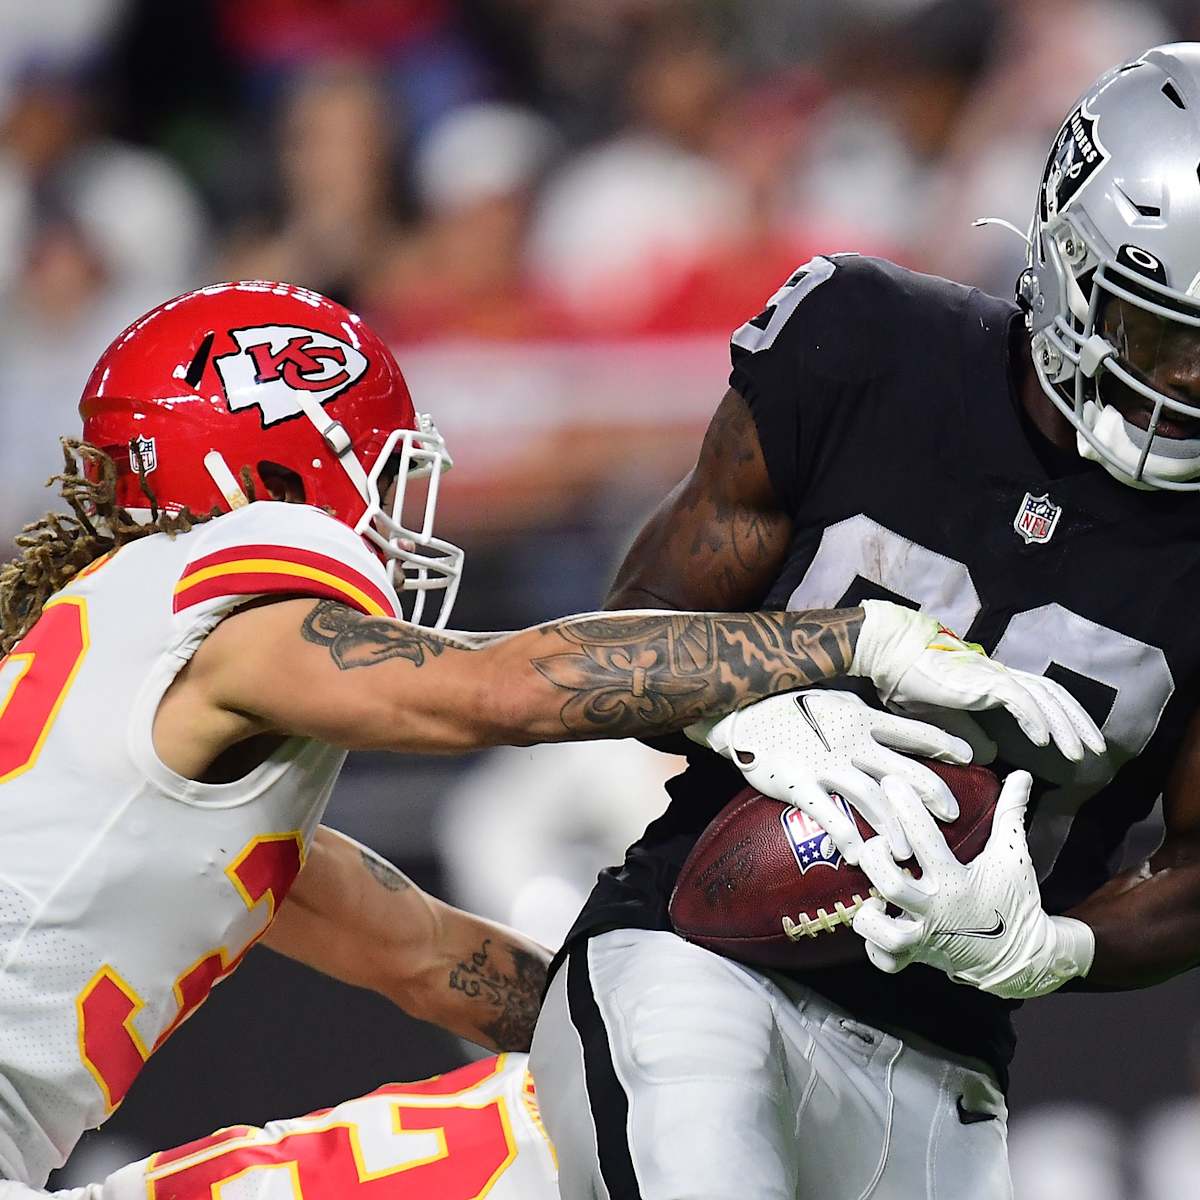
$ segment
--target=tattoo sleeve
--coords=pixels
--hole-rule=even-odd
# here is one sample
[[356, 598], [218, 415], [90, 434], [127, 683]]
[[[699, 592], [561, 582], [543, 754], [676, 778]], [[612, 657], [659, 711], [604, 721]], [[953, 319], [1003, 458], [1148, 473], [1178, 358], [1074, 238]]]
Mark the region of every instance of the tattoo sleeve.
[[495, 953], [492, 938], [485, 938], [479, 949], [470, 954], [469, 961], [461, 961], [450, 971], [448, 983], [451, 990], [461, 992], [466, 999], [478, 1005], [480, 1011], [475, 1017], [475, 1025], [499, 1050], [524, 1051], [529, 1049], [540, 1006], [540, 997], [546, 982], [547, 962], [519, 946], [504, 942]]
[[532, 659], [536, 669], [558, 688], [570, 694], [559, 713], [565, 729], [579, 736], [631, 736], [675, 730], [703, 717], [727, 712], [771, 695], [841, 675], [849, 668], [863, 617], [861, 608], [790, 613], [718, 614], [616, 614], [569, 620], [542, 628], [543, 634], [554, 634], [574, 647], [571, 651]]

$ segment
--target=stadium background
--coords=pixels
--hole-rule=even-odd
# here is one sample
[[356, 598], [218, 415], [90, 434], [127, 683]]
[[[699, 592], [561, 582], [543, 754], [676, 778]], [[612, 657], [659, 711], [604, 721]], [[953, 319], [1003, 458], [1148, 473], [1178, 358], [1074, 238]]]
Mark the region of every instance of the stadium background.
[[[689, 465], [702, 428], [725, 387], [727, 336], [812, 252], [858, 248], [1009, 294], [1023, 249], [1011, 233], [969, 227], [979, 214], [1026, 224], [1047, 144], [1072, 99], [1101, 69], [1156, 42], [1200, 35], [1193, 3], [1088, 0], [274, 0], [0, 0], [0, 534], [5, 542], [48, 501], [40, 486], [57, 465], [56, 435], [74, 430], [77, 397], [92, 361], [127, 320], [172, 293], [224, 277], [274, 277], [311, 285], [361, 310], [394, 344], [420, 407], [434, 412], [458, 462], [445, 487], [440, 527], [468, 549], [456, 625], [500, 630], [596, 605], [625, 542], [646, 510]], [[329, 820], [388, 854], [427, 888], [555, 940], [595, 875], [657, 811], [669, 763], [636, 746], [503, 751], [463, 761], [353, 758], [335, 797]], [[1200, 1192], [1200, 981], [1186, 978], [1139, 995], [1054, 997], [1026, 1008], [1012, 1096], [1017, 1199], [1153, 1200]], [[133, 1157], [226, 1124], [305, 1112], [392, 1080], [444, 1071], [469, 1052], [450, 1038], [259, 950], [154, 1060], [105, 1132], [88, 1136], [59, 1182], [79, 1182]]]

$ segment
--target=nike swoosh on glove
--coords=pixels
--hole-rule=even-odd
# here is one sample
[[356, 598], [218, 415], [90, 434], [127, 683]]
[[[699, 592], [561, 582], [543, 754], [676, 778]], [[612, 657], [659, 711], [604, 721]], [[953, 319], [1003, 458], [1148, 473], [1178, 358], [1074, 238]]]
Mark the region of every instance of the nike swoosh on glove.
[[908, 840], [878, 782], [887, 775], [905, 779], [929, 811], [947, 821], [958, 816], [958, 803], [943, 780], [909, 754], [960, 764], [971, 762], [971, 748], [965, 741], [923, 722], [872, 709], [853, 693], [816, 689], [769, 697], [710, 724], [700, 723], [685, 730], [689, 736], [735, 762], [750, 785], [767, 796], [795, 806], [824, 828], [848, 862], [856, 863], [863, 844], [857, 825], [831, 793], [850, 803], [885, 840], [900, 860], [911, 856]]
[[1075, 763], [1082, 760], [1087, 749], [1098, 755], [1106, 750], [1103, 735], [1079, 703], [1061, 686], [1045, 677], [1005, 667], [939, 624], [935, 618], [886, 601], [865, 600], [862, 605], [865, 615], [848, 674], [871, 679], [885, 705], [919, 714], [923, 708], [935, 707], [974, 711], [1002, 707], [1012, 715], [1027, 738], [1040, 747], [1052, 741], [1066, 758]]
[[[922, 873], [919, 880], [902, 870], [889, 852], [883, 838], [871, 838], [863, 847], [859, 864], [883, 899], [868, 899], [854, 916], [853, 929], [866, 940], [868, 957], [879, 969], [892, 974], [917, 961], [941, 969], [953, 980], [1008, 999], [1028, 999], [1051, 992], [1072, 978], [1086, 975], [1094, 958], [1095, 940], [1091, 928], [1078, 919], [1048, 915], [1043, 909], [1035, 871], [1028, 852], [1024, 820], [1033, 778], [1027, 772], [1017, 771], [1006, 777], [996, 808], [991, 835], [983, 851], [970, 864], [959, 863], [921, 801], [903, 779], [886, 778], [881, 785], [908, 837]], [[903, 910], [897, 917], [886, 914], [885, 900]]]

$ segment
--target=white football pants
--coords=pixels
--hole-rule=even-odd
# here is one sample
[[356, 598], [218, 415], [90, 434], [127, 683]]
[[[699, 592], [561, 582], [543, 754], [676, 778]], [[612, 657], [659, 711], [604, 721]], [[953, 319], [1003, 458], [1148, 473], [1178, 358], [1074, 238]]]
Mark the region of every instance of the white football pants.
[[992, 1076], [975, 1064], [862, 1024], [801, 985], [765, 976], [663, 932], [622, 928], [578, 944], [552, 982], [535, 1034], [530, 1063], [547, 1129], [558, 1150], [561, 1200], [1012, 1200], [1006, 1152], [1006, 1104]]

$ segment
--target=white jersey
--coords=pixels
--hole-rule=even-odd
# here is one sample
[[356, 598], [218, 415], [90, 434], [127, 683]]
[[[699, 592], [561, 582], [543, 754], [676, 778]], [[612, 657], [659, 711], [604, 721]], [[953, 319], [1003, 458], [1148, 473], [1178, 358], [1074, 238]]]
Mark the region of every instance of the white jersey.
[[[119, 1170], [102, 1183], [54, 1195], [57, 1200], [352, 1200], [381, 1196], [401, 1200], [558, 1200], [556, 1161], [542, 1124], [523, 1053], [481, 1061], [421, 1083], [386, 1085], [367, 1095], [305, 1117], [271, 1122], [264, 1129], [237, 1125], [170, 1151], [161, 1152]], [[35, 1193], [14, 1188], [10, 1200], [34, 1200]], [[9, 1199], [0, 1183], [0, 1200]]]
[[40, 1186], [88, 1128], [101, 1124], [120, 1102], [147, 1058], [233, 968], [266, 929], [299, 871], [345, 754], [322, 743], [293, 738], [238, 782], [210, 786], [184, 779], [163, 765], [152, 744], [152, 725], [160, 699], [175, 676], [220, 619], [256, 596], [306, 595], [338, 599], [372, 615], [399, 615], [398, 602], [381, 565], [352, 531], [316, 508], [260, 501], [172, 539], [160, 534], [130, 544], [87, 570], [48, 602], [39, 623], [0, 665], [0, 1177]]

